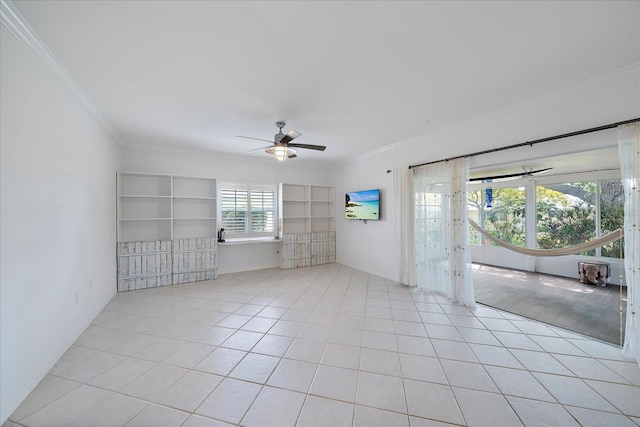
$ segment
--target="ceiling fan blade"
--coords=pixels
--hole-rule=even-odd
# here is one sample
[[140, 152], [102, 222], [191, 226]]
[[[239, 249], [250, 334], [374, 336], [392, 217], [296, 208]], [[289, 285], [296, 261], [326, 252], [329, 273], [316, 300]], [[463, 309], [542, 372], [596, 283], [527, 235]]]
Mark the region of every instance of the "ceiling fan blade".
[[256, 152], [254, 151], [264, 150], [264, 149], [272, 147], [274, 145], [267, 145], [269, 146], [265, 146], [257, 148], [247, 151], [247, 153]]
[[322, 151], [326, 150], [326, 146], [315, 145], [305, 144], [298, 144], [294, 143], [292, 144], [288, 144], [290, 147], [308, 149]]
[[527, 172], [521, 172], [509, 174], [489, 176], [476, 178], [470, 178], [469, 181], [481, 181], [507, 178], [516, 177], [533, 176], [534, 174], [542, 172], [553, 169], [554, 168], [546, 168]]
[[257, 140], [270, 143], [273, 143], [273, 141], [260, 138], [251, 137], [247, 136], [234, 136], [237, 138], [241, 138]]
[[488, 176], [476, 178], [470, 178], [469, 181], [482, 181], [489, 180], [506, 178], [517, 177], [521, 176], [524, 174], [521, 172], [517, 173], [500, 175], [498, 175]]
[[290, 154], [288, 157], [289, 159], [297, 157], [298, 156], [294, 153], [295, 154]]
[[553, 169], [552, 167], [548, 167], [550, 168], [546, 168], [533, 171], [528, 172], [527, 175], [533, 175], [538, 173], [545, 172], [545, 171]]
[[284, 143], [285, 144], [294, 139], [302, 135], [298, 132], [294, 130], [290, 130], [280, 141], [280, 143]]

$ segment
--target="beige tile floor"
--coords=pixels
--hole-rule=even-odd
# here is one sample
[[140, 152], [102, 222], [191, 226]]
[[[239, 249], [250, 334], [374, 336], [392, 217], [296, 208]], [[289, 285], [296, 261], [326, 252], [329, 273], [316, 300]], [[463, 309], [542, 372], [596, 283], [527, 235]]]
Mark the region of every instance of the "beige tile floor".
[[617, 347], [577, 334], [483, 306], [473, 312], [438, 296], [420, 293], [384, 279], [337, 264], [292, 270], [274, 269], [223, 275], [217, 280], [117, 294], [4, 425], [35, 426], [229, 426], [407, 426], [416, 427], [458, 425], [487, 426], [640, 426], [640, 367], [622, 358]]

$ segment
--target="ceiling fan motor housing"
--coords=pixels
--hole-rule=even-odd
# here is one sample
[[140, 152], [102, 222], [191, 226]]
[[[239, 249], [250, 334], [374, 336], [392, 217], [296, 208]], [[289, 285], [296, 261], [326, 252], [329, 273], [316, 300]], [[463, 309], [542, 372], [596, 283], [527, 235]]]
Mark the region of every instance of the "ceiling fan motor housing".
[[280, 142], [285, 135], [283, 134], [282, 130], [286, 124], [284, 121], [278, 121], [277, 120], [276, 125], [279, 129], [279, 131], [278, 133], [274, 135], [274, 143], [277, 144]]

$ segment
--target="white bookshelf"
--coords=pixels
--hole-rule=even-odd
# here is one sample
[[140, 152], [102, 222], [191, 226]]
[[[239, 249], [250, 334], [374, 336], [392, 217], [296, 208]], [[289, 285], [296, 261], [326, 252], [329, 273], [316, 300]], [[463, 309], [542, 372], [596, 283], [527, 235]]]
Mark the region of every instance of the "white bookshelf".
[[171, 188], [171, 177], [139, 173], [122, 174], [118, 173], [118, 201], [117, 205], [118, 217], [118, 242], [146, 241], [157, 240], [171, 240], [171, 213], [172, 209]]
[[314, 233], [335, 231], [335, 187], [310, 185], [309, 189], [310, 193], [310, 227], [309, 232]]
[[197, 237], [216, 237], [216, 213], [217, 209], [216, 190], [216, 179], [174, 176], [172, 197], [173, 209], [173, 239], [181, 239]]
[[282, 240], [282, 245], [279, 266], [284, 269], [302, 267], [335, 262], [335, 188], [331, 186], [284, 183], [279, 183], [279, 203], [278, 235]]
[[[118, 291], [153, 287], [213, 278], [217, 277], [216, 246], [217, 220], [216, 179], [208, 178], [133, 172], [117, 172], [117, 195]], [[158, 247], [166, 248], [158, 254]]]

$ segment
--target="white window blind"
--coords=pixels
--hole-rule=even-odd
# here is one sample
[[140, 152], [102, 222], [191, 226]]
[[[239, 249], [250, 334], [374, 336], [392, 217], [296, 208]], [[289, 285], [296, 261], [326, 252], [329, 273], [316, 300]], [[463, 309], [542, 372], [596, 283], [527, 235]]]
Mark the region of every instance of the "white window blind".
[[227, 189], [223, 188], [221, 191], [222, 215], [222, 226], [228, 234], [239, 233], [243, 233], [248, 231], [248, 220], [247, 216], [249, 204], [248, 203], [247, 190], [237, 189]]
[[258, 233], [275, 232], [275, 196], [274, 191], [255, 190], [251, 190], [251, 197], [250, 201], [251, 207], [251, 231]]
[[276, 191], [275, 186], [257, 185], [237, 183], [220, 183], [220, 209], [221, 227], [225, 229], [226, 236], [230, 238], [237, 237], [258, 237], [273, 236], [275, 232], [276, 202]]

